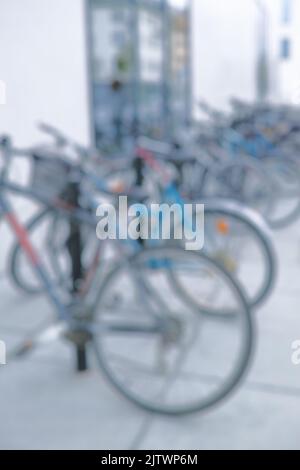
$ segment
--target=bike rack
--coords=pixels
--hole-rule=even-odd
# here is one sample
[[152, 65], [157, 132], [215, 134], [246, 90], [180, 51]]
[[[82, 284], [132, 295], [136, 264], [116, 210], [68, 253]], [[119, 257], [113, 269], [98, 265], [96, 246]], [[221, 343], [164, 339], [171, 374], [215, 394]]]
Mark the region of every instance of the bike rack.
[[[67, 243], [67, 247], [71, 259], [72, 271], [72, 286], [71, 288], [72, 294], [76, 294], [80, 288], [80, 283], [83, 279], [82, 252], [82, 240], [80, 226], [80, 222], [70, 219], [69, 232], [69, 237]], [[76, 370], [81, 373], [88, 370], [87, 349], [86, 345], [83, 341], [81, 344], [75, 343]], [[78, 182], [70, 182], [68, 186], [66, 197], [68, 203], [75, 207], [79, 207], [80, 185]]]

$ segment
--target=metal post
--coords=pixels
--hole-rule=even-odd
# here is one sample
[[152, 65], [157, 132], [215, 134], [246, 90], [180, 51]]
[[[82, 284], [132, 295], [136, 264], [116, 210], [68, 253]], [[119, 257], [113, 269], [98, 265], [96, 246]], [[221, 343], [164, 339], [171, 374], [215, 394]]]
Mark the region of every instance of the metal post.
[[96, 143], [94, 115], [94, 104], [93, 79], [92, 54], [91, 21], [91, 0], [83, 0], [84, 22], [85, 42], [86, 64], [87, 70], [86, 75], [88, 98], [88, 118], [89, 138], [91, 146], [95, 146]]
[[131, 43], [133, 64], [132, 71], [132, 87], [133, 109], [133, 115], [132, 130], [134, 135], [138, 135], [139, 125], [139, 100], [141, 79], [140, 76], [140, 47], [139, 24], [139, 15], [138, 0], [131, 0]]
[[[67, 248], [69, 252], [71, 262], [72, 274], [72, 284], [71, 291], [72, 295], [77, 295], [79, 288], [79, 284], [83, 277], [82, 254], [82, 247], [81, 230], [79, 222], [70, 219], [69, 225], [70, 231], [67, 243]], [[78, 372], [85, 372], [88, 368], [86, 342], [75, 342], [76, 364], [76, 368]], [[69, 183], [68, 194], [65, 200], [75, 207], [79, 207], [79, 202], [80, 190], [79, 183], [75, 182]]]
[[267, 37], [268, 17], [267, 8], [263, 1], [264, 0], [254, 0], [257, 7], [259, 13], [258, 30], [258, 52], [257, 59], [256, 82], [256, 92], [258, 101], [262, 102], [266, 100], [268, 96], [269, 90], [269, 73], [268, 54]]
[[192, 56], [193, 50], [193, 39], [192, 16], [192, 4], [191, 0], [187, 0], [186, 13], [187, 32], [186, 37], [186, 46], [187, 58], [186, 63], [185, 96], [185, 116], [186, 124], [188, 127], [191, 123], [192, 114], [193, 92], [193, 60]]
[[161, 6], [163, 29], [162, 34], [163, 61], [162, 62], [162, 77], [163, 83], [162, 87], [163, 97], [163, 115], [164, 123], [163, 121], [164, 132], [167, 137], [171, 137], [172, 133], [170, 99], [171, 99], [170, 92], [170, 61], [171, 57], [170, 44], [170, 36], [171, 28], [170, 21], [169, 8], [167, 0], [161, 0], [160, 5]]

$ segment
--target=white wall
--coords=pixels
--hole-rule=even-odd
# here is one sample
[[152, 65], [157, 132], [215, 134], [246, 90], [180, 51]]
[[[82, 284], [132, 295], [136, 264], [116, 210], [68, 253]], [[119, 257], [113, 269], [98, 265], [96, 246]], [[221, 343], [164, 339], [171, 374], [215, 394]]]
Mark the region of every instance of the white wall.
[[[0, 106], [0, 132], [11, 132], [20, 145], [35, 142], [39, 135], [35, 128], [36, 121], [45, 120], [56, 125], [83, 142], [87, 142], [89, 134], [88, 92], [85, 45], [84, 0], [0, 0], [0, 79], [6, 82], [7, 104]], [[204, 98], [217, 107], [227, 107], [229, 96], [234, 95], [251, 100], [255, 98], [255, 76], [258, 45], [257, 29], [258, 13], [254, 0], [193, 0], [194, 56], [194, 99]], [[273, 99], [287, 99], [293, 96], [300, 100], [300, 11], [300, 0], [294, 0], [295, 7], [292, 31], [294, 39], [293, 61], [289, 64], [278, 63], [278, 41], [283, 32], [278, 26], [280, 0], [265, 0], [270, 6], [270, 52], [272, 92]]]
[[[300, 104], [300, 30], [299, 26], [300, 22], [300, 4], [299, 0], [293, 0], [291, 13], [292, 13], [291, 23], [284, 24], [282, 20], [282, 0], [265, 0], [268, 9], [269, 27], [268, 29], [270, 46], [269, 51], [270, 66], [272, 82], [272, 89], [271, 98], [275, 101], [293, 104]], [[282, 60], [280, 57], [280, 42], [283, 38], [289, 38], [291, 42], [291, 56], [289, 60]]]
[[88, 94], [86, 71], [84, 19], [84, 0], [0, 0], [0, 80], [6, 81], [7, 95], [6, 105], [0, 105], [0, 134], [4, 132], [12, 133], [19, 145], [32, 144], [40, 135], [35, 128], [37, 120], [44, 120], [56, 125], [83, 142], [87, 142], [89, 136], [88, 109]]
[[194, 52], [194, 94], [196, 99], [204, 98], [213, 105], [224, 108], [228, 105], [228, 97], [234, 95], [249, 100], [254, 100], [256, 91], [255, 75], [257, 56], [257, 9], [253, 0], [193, 0]]

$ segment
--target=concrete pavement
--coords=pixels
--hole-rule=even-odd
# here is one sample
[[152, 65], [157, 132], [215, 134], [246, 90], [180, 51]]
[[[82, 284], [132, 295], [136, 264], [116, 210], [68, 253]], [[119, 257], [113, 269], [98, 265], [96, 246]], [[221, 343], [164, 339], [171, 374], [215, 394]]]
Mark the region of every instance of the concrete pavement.
[[[280, 262], [279, 277], [275, 292], [267, 304], [256, 313], [258, 334], [256, 355], [252, 369], [243, 386], [226, 402], [216, 409], [207, 413], [179, 419], [172, 419], [150, 416], [131, 405], [110, 386], [98, 370], [94, 369], [80, 376], [74, 374], [72, 367], [73, 358], [69, 346], [62, 344], [52, 344], [38, 351], [26, 360], [0, 367], [0, 418], [0, 449], [7, 449], [174, 449], [300, 449], [300, 366], [294, 366], [291, 361], [291, 343], [300, 337], [300, 223], [274, 236]], [[0, 337], [11, 346], [16, 342], [28, 324], [37, 326], [51, 317], [51, 309], [44, 300], [27, 298], [16, 291], [3, 276], [0, 283], [1, 306], [0, 325]]]

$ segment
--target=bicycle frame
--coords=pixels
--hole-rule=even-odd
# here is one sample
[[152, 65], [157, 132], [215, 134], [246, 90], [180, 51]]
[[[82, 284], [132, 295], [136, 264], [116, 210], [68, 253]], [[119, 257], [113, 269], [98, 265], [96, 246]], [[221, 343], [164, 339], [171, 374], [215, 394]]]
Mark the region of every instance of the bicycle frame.
[[[47, 271], [31, 241], [28, 233], [26, 229], [18, 219], [10, 203], [1, 190], [8, 189], [35, 199], [38, 198], [34, 191], [14, 184], [3, 182], [0, 183], [0, 209], [3, 217], [7, 222], [27, 257], [29, 262], [41, 283], [50, 302], [54, 306], [58, 319], [58, 323], [63, 323], [72, 324], [76, 329], [76, 322], [72, 317], [72, 313], [70, 308], [64, 304], [57, 292], [54, 285], [51, 281]], [[164, 320], [152, 309], [148, 302], [146, 302], [147, 311], [155, 321], [155, 324], [151, 326], [135, 324], [129, 325], [121, 322], [117, 325], [109, 325], [109, 329], [119, 332], [142, 333], [151, 335], [161, 331]], [[96, 252], [84, 278], [82, 285], [78, 291], [76, 298], [83, 298], [88, 293], [99, 264], [99, 248], [98, 246]], [[58, 198], [53, 204], [47, 203], [48, 207], [60, 211], [69, 217], [73, 217], [78, 220], [94, 223], [95, 218], [84, 213], [85, 211], [75, 209], [69, 206], [65, 206]], [[12, 357], [20, 357], [31, 349], [34, 343], [30, 340], [24, 343], [20, 348], [16, 350]], [[85, 349], [80, 348], [77, 350], [79, 361], [78, 371], [86, 370]], [[92, 336], [98, 332], [98, 327], [94, 324], [86, 324], [83, 326], [81, 322], [78, 326], [80, 330], [84, 329], [88, 335]], [[138, 283], [140, 288], [139, 291], [141, 298], [145, 301], [143, 294], [145, 286], [141, 281], [130, 269], [130, 263], [128, 263], [129, 272]], [[61, 327], [57, 328], [53, 327], [54, 335], [61, 334], [64, 330]], [[137, 241], [132, 241], [135, 243], [136, 253], [143, 249]], [[39, 197], [40, 201], [46, 202], [43, 198]], [[49, 332], [53, 331], [50, 327]]]
[[49, 299], [54, 306], [58, 314], [59, 320], [65, 320], [69, 319], [69, 315], [68, 310], [62, 302], [57, 294], [48, 274], [37, 252], [31, 242], [25, 227], [20, 223], [12, 208], [12, 207], [8, 200], [0, 193], [0, 209], [2, 212], [4, 218], [7, 222], [20, 244], [30, 264], [44, 287]]
[[[51, 302], [54, 306], [57, 312], [60, 320], [70, 320], [70, 315], [68, 309], [63, 303], [59, 297], [47, 271], [41, 260], [39, 255], [30, 240], [29, 234], [23, 224], [20, 223], [8, 199], [3, 195], [3, 191], [6, 191], [23, 196], [45, 205], [47, 209], [60, 213], [66, 218], [76, 222], [83, 223], [95, 228], [97, 224], [97, 217], [86, 210], [79, 208], [68, 203], [60, 197], [50, 200], [39, 192], [2, 179], [0, 182], [0, 208], [4, 217], [26, 255], [29, 262], [45, 290]], [[99, 264], [100, 256], [100, 245], [96, 250], [90, 265], [84, 277], [82, 285], [77, 293], [79, 297], [84, 297], [88, 292], [94, 276]], [[122, 240], [123, 243], [130, 244], [134, 249], [134, 253], [141, 251], [143, 247], [137, 240]], [[98, 181], [100, 186], [101, 180], [93, 177], [94, 182]]]
[[71, 320], [70, 312], [67, 306], [62, 302], [48, 273], [37, 251], [31, 242], [30, 237], [24, 225], [20, 222], [13, 209], [8, 199], [4, 194], [4, 191], [23, 196], [36, 202], [40, 202], [51, 210], [52, 209], [59, 211], [67, 217], [82, 222], [94, 225], [96, 220], [92, 215], [65, 202], [64, 200], [57, 198], [51, 201], [39, 193], [31, 189], [25, 188], [20, 185], [6, 181], [2, 178], [0, 182], [0, 210], [4, 218], [8, 224], [23, 250], [29, 262], [45, 290], [49, 300], [56, 310], [59, 320], [66, 321]]

